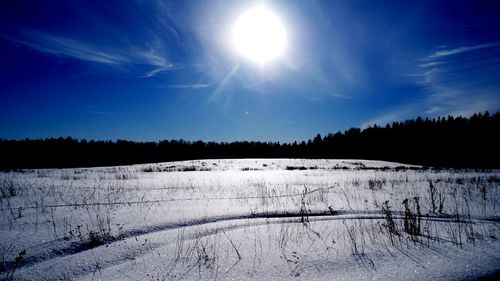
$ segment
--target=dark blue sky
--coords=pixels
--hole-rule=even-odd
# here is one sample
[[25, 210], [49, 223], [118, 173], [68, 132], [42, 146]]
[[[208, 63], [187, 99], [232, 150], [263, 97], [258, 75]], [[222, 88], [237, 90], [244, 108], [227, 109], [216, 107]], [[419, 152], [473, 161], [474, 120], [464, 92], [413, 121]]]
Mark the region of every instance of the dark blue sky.
[[[500, 110], [500, 1], [360, 1], [350, 0], [301, 1], [159, 1], [29, 1], [0, 1], [0, 138], [14, 139], [71, 136], [76, 138], [149, 140], [176, 139], [215, 141], [250, 140], [292, 141], [309, 139], [317, 133], [325, 134], [354, 127], [362, 127], [422, 116], [467, 115], [475, 112]], [[284, 55], [262, 67], [238, 56], [231, 43], [231, 32], [235, 21], [243, 11], [262, 2], [284, 22], [289, 44]]]

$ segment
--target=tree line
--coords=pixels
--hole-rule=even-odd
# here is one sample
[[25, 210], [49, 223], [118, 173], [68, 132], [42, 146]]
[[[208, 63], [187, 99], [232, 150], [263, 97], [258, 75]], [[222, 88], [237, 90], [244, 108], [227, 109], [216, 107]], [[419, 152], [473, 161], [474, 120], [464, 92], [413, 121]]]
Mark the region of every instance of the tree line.
[[418, 118], [390, 124], [383, 126], [374, 125], [365, 129], [354, 128], [341, 132], [324, 136], [318, 135], [307, 141], [289, 143], [250, 141], [224, 142], [206, 142], [200, 141], [170, 140], [155, 142], [139, 142], [122, 140], [110, 141], [81, 140], [70, 138], [60, 138], [13, 140], [0, 139], [0, 169], [84, 167], [122, 165], [157, 162], [199, 159], [247, 158], [307, 158], [384, 160], [412, 164], [441, 167], [480, 168], [500, 168], [500, 113], [490, 114], [486, 112], [475, 114], [469, 118], [448, 116], [429, 119]]

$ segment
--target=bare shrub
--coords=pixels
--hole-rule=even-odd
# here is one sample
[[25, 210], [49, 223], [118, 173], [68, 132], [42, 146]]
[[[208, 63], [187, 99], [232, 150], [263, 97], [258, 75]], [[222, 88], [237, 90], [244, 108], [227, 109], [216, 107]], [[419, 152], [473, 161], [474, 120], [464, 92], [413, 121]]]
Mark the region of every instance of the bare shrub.
[[380, 180], [379, 180], [372, 179], [368, 180], [368, 186], [370, 190], [378, 190], [382, 189], [382, 187], [384, 183], [384, 181]]
[[310, 202], [306, 202], [306, 197], [308, 193], [307, 186], [304, 186], [304, 190], [301, 196], [300, 207], [300, 208], [299, 212], [301, 216], [299, 221], [305, 224], [309, 223], [309, 220], [307, 206], [309, 203]]
[[436, 203], [436, 189], [432, 182], [432, 181], [429, 180], [428, 194], [429, 194], [431, 206], [432, 213], [436, 213], [436, 208], [437, 210]]
[[360, 220], [357, 225], [355, 222], [354, 224], [350, 226], [344, 221], [342, 221], [346, 229], [347, 233], [347, 237], [349, 244], [351, 248], [351, 252], [354, 257], [358, 258], [362, 257], [366, 257], [365, 252], [365, 230]]
[[12, 180], [8, 179], [1, 179], [0, 182], [0, 190], [1, 198], [3, 199], [7, 199], [7, 198], [16, 196], [18, 193], [18, 189], [17, 187]]
[[414, 199], [416, 210], [417, 211], [416, 216], [416, 235], [421, 235], [421, 215], [422, 217], [421, 210], [419, 201], [419, 197], [415, 197], [412, 199]]
[[12, 268], [11, 272], [7, 274], [7, 279], [9, 280], [13, 280], [13, 277], [15, 272], [22, 264], [24, 260], [27, 253], [26, 250], [22, 250], [16, 257]]
[[439, 206], [438, 213], [441, 214], [443, 213], [444, 201], [445, 201], [445, 197], [441, 192], [438, 194], [439, 200]]
[[404, 231], [409, 234], [411, 239], [416, 242], [418, 236], [421, 234], [420, 229], [420, 224], [419, 220], [420, 220], [419, 216], [412, 212], [409, 205], [409, 201], [410, 200], [406, 199], [402, 202], [405, 208], [404, 225]]
[[216, 269], [216, 264], [218, 257], [217, 253], [219, 245], [218, 237], [204, 237], [195, 241], [195, 246], [197, 257], [197, 262], [199, 271], [202, 265], [209, 269]]
[[287, 165], [286, 170], [307, 170], [307, 167], [303, 166], [288, 166]]
[[389, 201], [388, 200], [383, 203], [382, 207], [382, 211], [385, 217], [386, 221], [386, 228], [388, 232], [390, 240], [392, 245], [394, 245], [393, 236], [394, 235], [399, 235], [399, 232], [392, 216], [392, 212], [389, 205]]

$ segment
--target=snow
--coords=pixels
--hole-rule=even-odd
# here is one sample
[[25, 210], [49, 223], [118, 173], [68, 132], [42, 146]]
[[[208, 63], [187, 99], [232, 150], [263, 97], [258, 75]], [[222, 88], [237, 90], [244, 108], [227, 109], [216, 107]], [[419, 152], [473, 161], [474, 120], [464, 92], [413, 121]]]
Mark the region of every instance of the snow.
[[[234, 159], [230, 160], [201, 160], [99, 168], [26, 170], [0, 173], [0, 188], [14, 187], [17, 194], [2, 196], [0, 203], [0, 279], [29, 280], [448, 280], [474, 280], [500, 271], [500, 254], [498, 210], [500, 170], [483, 171], [442, 169], [438, 170], [381, 161], [349, 160], [259, 159]], [[405, 230], [405, 223], [411, 221], [402, 202], [409, 199], [409, 211], [420, 228], [417, 235]], [[386, 200], [398, 234], [389, 232], [387, 212], [382, 209]], [[421, 212], [417, 217], [416, 199]]]

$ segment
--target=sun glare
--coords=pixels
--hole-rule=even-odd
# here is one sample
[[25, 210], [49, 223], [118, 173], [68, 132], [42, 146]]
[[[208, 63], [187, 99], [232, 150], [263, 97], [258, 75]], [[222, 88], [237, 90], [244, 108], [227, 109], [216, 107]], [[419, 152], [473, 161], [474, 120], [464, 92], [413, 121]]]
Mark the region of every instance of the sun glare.
[[284, 53], [287, 42], [285, 28], [277, 16], [270, 10], [263, 5], [259, 5], [243, 13], [238, 19], [234, 25], [233, 30], [233, 42], [236, 49], [241, 55], [254, 62], [260, 64], [265, 64], [276, 58], [280, 57]]

